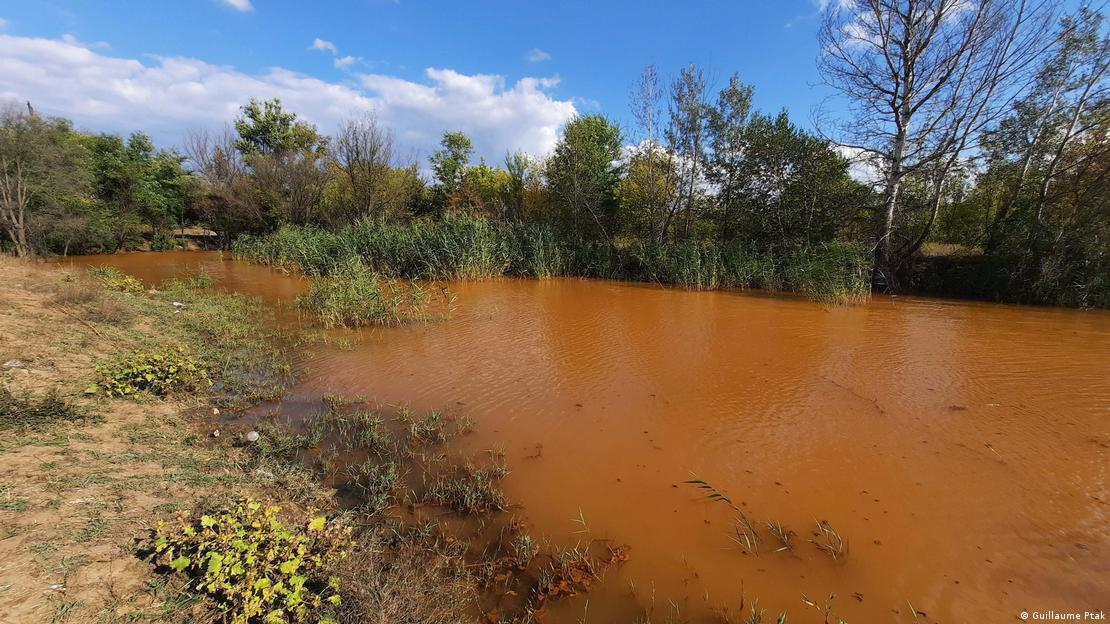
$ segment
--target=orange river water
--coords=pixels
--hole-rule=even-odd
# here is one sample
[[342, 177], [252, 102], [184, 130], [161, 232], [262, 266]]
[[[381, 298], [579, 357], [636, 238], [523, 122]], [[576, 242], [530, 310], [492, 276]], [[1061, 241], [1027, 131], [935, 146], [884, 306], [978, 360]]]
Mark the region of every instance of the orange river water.
[[[877, 295], [864, 305], [829, 307], [796, 298], [737, 292], [695, 292], [607, 281], [499, 279], [449, 284], [458, 293], [457, 308], [446, 321], [347, 333], [351, 346], [310, 346], [296, 357], [298, 381], [285, 400], [310, 401], [326, 392], [465, 414], [475, 421], [474, 448], [501, 448], [512, 471], [502, 485], [533, 532], [570, 545], [587, 535], [629, 545], [629, 558], [589, 594], [560, 602], [545, 618], [549, 622], [630, 622], [646, 610], [657, 623], [667, 618], [709, 622], [713, 612], [755, 598], [769, 612], [789, 611], [791, 622], [821, 622], [824, 616], [802, 602], [803, 593], [818, 603], [834, 592], [831, 622], [913, 622], [956, 622], [1014, 622], [1020, 613], [1110, 611], [1110, 313]], [[297, 319], [285, 305], [306, 288], [306, 280], [209, 252], [168, 252], [78, 258], [76, 264], [112, 264], [152, 283], [205, 269], [223, 289], [262, 297]], [[775, 552], [767, 530], [758, 554], [748, 554], [730, 538], [735, 512], [682, 481], [701, 478], [731, 498], [759, 526], [772, 519], [796, 533], [793, 551]], [[837, 562], [809, 543], [817, 519], [826, 520], [848, 540], [849, 555]]]

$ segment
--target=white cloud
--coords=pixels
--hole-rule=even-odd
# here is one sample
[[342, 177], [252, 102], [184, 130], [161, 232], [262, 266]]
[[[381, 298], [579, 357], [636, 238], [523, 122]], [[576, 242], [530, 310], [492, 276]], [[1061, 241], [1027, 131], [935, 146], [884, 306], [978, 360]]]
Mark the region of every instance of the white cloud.
[[309, 48], [311, 50], [327, 51], [334, 55], [338, 55], [338, 50], [334, 43], [320, 38], [315, 38]]
[[347, 70], [356, 62], [360, 61], [360, 58], [348, 55], [349, 56], [338, 57], [334, 59], [334, 66], [338, 69]]
[[6, 19], [2, 18], [0, 18], [0, 28], [4, 28], [8, 26], [10, 23], [10, 21]]
[[534, 48], [529, 51], [526, 57], [529, 62], [541, 62], [551, 60], [552, 57], [550, 53], [538, 48]]
[[92, 49], [108, 49], [112, 46], [106, 42], [102, 41], [87, 43], [79, 41], [73, 34], [62, 34], [62, 41], [68, 44], [80, 47]]
[[236, 10], [242, 12], [249, 12], [254, 9], [251, 0], [222, 0], [223, 3]]
[[558, 83], [557, 78], [523, 78], [508, 87], [502, 75], [465, 75], [449, 69], [427, 69], [424, 80], [412, 81], [381, 74], [355, 74], [358, 83], [336, 83], [277, 67], [253, 74], [187, 57], [150, 57], [149, 65], [137, 59], [109, 56], [77, 43], [53, 39], [0, 35], [0, 101], [29, 101], [43, 113], [70, 117], [83, 129], [118, 132], [147, 131], [161, 144], [180, 145], [186, 130], [193, 127], [219, 128], [234, 118], [240, 106], [250, 98], [281, 97], [283, 104], [326, 132], [333, 132], [342, 120], [352, 115], [373, 111], [382, 122], [394, 128], [402, 147], [426, 156], [435, 147], [443, 130], [461, 130], [473, 137], [478, 154], [497, 163], [507, 151], [522, 149], [534, 154], [545, 154], [554, 146], [559, 128], [576, 114], [573, 101], [553, 99], [546, 91]]

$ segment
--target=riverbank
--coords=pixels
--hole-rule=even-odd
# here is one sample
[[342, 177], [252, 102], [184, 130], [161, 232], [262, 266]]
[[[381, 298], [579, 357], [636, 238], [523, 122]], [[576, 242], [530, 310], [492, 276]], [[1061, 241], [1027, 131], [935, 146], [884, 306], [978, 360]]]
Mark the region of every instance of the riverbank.
[[[234, 510], [238, 500], [256, 500], [281, 507], [279, 517], [293, 530], [317, 515], [338, 527], [349, 526], [334, 493], [299, 464], [243, 442], [250, 425], [220, 417], [229, 411], [278, 395], [288, 378], [288, 362], [266, 320], [268, 311], [253, 299], [208, 291], [205, 279], [176, 281], [150, 291], [125, 274], [103, 271], [97, 276], [3, 258], [0, 262], [0, 363], [0, 474], [0, 622], [206, 622], [219, 620], [218, 604], [233, 594], [200, 592], [196, 579], [161, 561], [156, 537], [185, 535], [174, 531], [223, 510]], [[343, 605], [324, 604], [337, 621], [363, 621], [370, 611], [384, 620], [412, 612], [432, 622], [461, 621], [469, 589], [418, 539], [387, 532], [384, 523], [363, 524], [357, 533], [362, 545], [346, 547], [344, 565], [335, 564]], [[147, 385], [133, 393], [121, 388], [152, 381], [162, 356], [172, 361], [163, 386]], [[124, 354], [146, 354], [141, 375], [123, 373]], [[173, 391], [185, 377], [185, 362], [195, 362], [197, 370], [180, 392]], [[281, 439], [277, 432], [262, 441]]]
[[504, 512], [513, 506], [498, 486], [509, 469], [495, 452], [460, 452], [452, 441], [471, 432], [472, 421], [435, 412], [372, 408], [363, 402], [326, 394], [317, 410], [294, 422], [245, 408], [280, 397], [290, 378], [288, 345], [303, 349], [315, 334], [277, 335], [271, 307], [251, 298], [216, 292], [207, 273], [167, 280], [154, 287], [109, 266], [80, 270], [6, 259], [0, 261], [0, 334], [13, 337], [0, 351], [0, 562], [0, 622], [124, 622], [137, 621], [212, 622], [239, 615], [254, 623], [267, 613], [291, 621], [455, 623], [487, 618], [507, 622], [527, 621], [556, 599], [588, 591], [607, 567], [625, 560], [624, 549], [592, 538], [565, 549], [529, 532], [523, 518]]

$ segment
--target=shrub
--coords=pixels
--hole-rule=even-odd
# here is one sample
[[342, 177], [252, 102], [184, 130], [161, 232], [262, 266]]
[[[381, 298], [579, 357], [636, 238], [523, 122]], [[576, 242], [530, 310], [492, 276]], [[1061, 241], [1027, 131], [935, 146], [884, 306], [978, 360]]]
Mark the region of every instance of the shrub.
[[145, 287], [142, 281], [114, 267], [107, 266], [89, 267], [89, 273], [93, 276], [105, 287], [111, 290], [136, 294], [144, 291]]
[[139, 352], [97, 364], [98, 381], [88, 386], [86, 394], [102, 394], [109, 397], [132, 396], [143, 392], [163, 397], [179, 392], [189, 392], [205, 389], [210, 385], [207, 370], [181, 346], [173, 350], [150, 353]]
[[332, 622], [330, 616], [341, 602], [339, 577], [334, 574], [337, 564], [349, 554], [352, 547], [351, 529], [317, 516], [300, 525], [287, 527], [279, 517], [280, 507], [264, 505], [258, 501], [244, 500], [233, 506], [175, 524], [159, 523], [152, 546], [155, 560], [162, 570], [184, 574], [196, 590], [212, 597], [231, 624], [248, 624], [256, 622]]
[[17, 396], [6, 387], [0, 386], [0, 430], [36, 428], [46, 424], [58, 421], [74, 421], [82, 419], [84, 415], [80, 409], [59, 396], [53, 388], [38, 398], [28, 394]]

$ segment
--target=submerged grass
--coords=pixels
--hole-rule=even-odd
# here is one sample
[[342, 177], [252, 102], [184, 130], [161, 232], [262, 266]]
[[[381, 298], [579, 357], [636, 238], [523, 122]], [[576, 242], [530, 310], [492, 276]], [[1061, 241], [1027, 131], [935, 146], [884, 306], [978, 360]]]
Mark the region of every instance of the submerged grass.
[[612, 245], [563, 237], [550, 227], [532, 223], [498, 222], [457, 215], [444, 220], [403, 223], [364, 220], [335, 232], [313, 227], [286, 226], [265, 237], [244, 236], [235, 242], [234, 251], [241, 257], [318, 276], [342, 273], [354, 258], [384, 277], [398, 279], [478, 279], [501, 276], [533, 277], [574, 276], [653, 282], [695, 289], [752, 288], [797, 292], [813, 298], [830, 301], [862, 297], [869, 293], [870, 266], [865, 252], [854, 246], [835, 242], [777, 253], [755, 251], [738, 244], [693, 241], [659, 244], [639, 240]]

